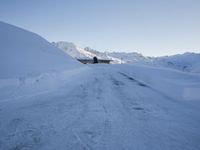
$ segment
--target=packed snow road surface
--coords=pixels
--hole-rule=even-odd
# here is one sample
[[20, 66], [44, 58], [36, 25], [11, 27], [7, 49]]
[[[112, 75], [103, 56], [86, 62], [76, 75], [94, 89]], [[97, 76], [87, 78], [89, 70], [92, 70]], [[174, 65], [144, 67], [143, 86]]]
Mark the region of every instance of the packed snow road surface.
[[[200, 150], [200, 116], [198, 96], [192, 101], [188, 101], [181, 99], [179, 94], [181, 90], [173, 89], [178, 93], [169, 95], [170, 89], [164, 90], [162, 87], [164, 83], [168, 89], [173, 78], [174, 83], [173, 87], [179, 87], [179, 82], [185, 86], [199, 87], [200, 83], [200, 77], [198, 76], [168, 71], [167, 80], [158, 80], [163, 83], [156, 82], [157, 77], [153, 69], [147, 70], [145, 75], [145, 68], [122, 65], [94, 65], [75, 76], [71, 76], [68, 82], [65, 82], [60, 86], [53, 90], [27, 96], [22, 96], [11, 99], [1, 99], [0, 104], [0, 149], [5, 150], [99, 150], [167, 150]], [[143, 75], [138, 74], [140, 69]], [[148, 79], [143, 77], [148, 75]]]

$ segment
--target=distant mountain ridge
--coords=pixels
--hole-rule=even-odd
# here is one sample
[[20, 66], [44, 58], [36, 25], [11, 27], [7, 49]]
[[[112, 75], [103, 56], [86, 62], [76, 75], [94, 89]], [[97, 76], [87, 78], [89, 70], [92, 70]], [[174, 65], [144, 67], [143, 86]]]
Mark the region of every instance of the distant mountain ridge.
[[53, 45], [59, 48], [68, 54], [72, 57], [78, 59], [91, 59], [96, 56], [97, 57], [100, 59], [105, 59], [114, 60], [111, 62], [118, 64], [116, 63], [121, 63], [121, 60], [119, 58], [115, 58], [111, 56], [110, 56], [105, 52], [100, 52], [96, 50], [92, 49], [88, 47], [82, 48], [75, 45], [74, 43], [70, 42], [61, 41], [59, 42], [52, 42]]
[[100, 59], [112, 59], [114, 64], [125, 63], [135, 63], [144, 65], [148, 65], [156, 67], [161, 67], [175, 69], [180, 71], [189, 72], [200, 73], [200, 53], [192, 53], [188, 52], [183, 54], [179, 54], [170, 56], [154, 57], [146, 57], [139, 53], [135, 52], [125, 53], [127, 52], [101, 52], [93, 49], [89, 47], [83, 48], [81, 48], [70, 42], [60, 41], [62, 42], [52, 42], [54, 43], [52, 44], [61, 49], [74, 58], [92, 58], [95, 56], [99, 58]]
[[176, 69], [181, 71], [188, 72], [200, 73], [200, 53], [194, 53], [186, 52], [188, 53], [174, 55], [170, 56], [156, 57], [154, 59], [153, 57], [151, 62], [153, 66], [160, 66], [170, 68]]

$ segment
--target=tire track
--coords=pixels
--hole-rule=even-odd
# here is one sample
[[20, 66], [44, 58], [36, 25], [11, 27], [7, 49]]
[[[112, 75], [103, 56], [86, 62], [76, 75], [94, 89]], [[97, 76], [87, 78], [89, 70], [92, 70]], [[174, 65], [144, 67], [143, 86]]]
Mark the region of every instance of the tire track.
[[[84, 112], [84, 116], [78, 121], [74, 131], [76, 134], [77, 140], [80, 141], [86, 145], [86, 149], [96, 149], [100, 146], [101, 147], [106, 147], [106, 140], [111, 130], [111, 122], [109, 119], [109, 113], [106, 104], [104, 103], [106, 100], [103, 93], [105, 93], [106, 92], [104, 88], [104, 82], [106, 82], [99, 79], [103, 77], [101, 77], [93, 75], [94, 76], [87, 85], [83, 85], [87, 90], [87, 96], [86, 96], [88, 108], [86, 112]], [[88, 121], [86, 120], [90, 120], [90, 124], [88, 127]], [[78, 124], [82, 124], [83, 126], [82, 127], [78, 126]], [[106, 76], [104, 79], [106, 80]], [[95, 119], [98, 118], [98, 120]]]

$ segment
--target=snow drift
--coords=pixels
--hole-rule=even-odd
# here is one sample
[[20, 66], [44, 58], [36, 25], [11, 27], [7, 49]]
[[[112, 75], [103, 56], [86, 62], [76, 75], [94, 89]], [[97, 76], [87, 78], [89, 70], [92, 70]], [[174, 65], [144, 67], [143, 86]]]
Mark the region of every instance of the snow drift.
[[62, 71], [76, 67], [80, 66], [80, 63], [79, 63], [65, 53], [61, 51], [57, 48], [38, 35], [34, 33], [25, 30], [2, 22], [0, 22], [0, 79], [11, 78], [16, 78], [28, 76], [37, 76], [42, 73]]

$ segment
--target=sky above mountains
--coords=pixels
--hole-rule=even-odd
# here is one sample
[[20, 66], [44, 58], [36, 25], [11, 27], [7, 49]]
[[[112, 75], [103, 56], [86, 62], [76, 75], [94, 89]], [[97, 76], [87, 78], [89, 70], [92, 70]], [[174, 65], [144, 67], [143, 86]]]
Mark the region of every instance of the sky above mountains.
[[182, 53], [187, 51], [192, 52], [200, 52], [200, 18], [200, 1], [198, 0], [127, 0], [41, 0], [15, 0], [0, 0], [0, 20], [21, 27], [39, 34], [51, 42], [52, 41], [71, 41], [83, 47], [88, 46], [98, 50], [109, 51], [119, 51], [128, 52], [135, 51], [150, 56], [154, 56], [169, 55], [178, 53]]

